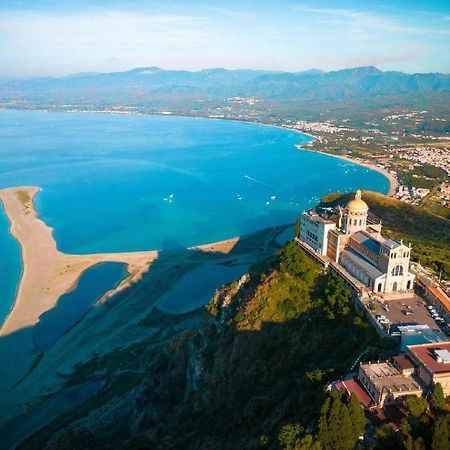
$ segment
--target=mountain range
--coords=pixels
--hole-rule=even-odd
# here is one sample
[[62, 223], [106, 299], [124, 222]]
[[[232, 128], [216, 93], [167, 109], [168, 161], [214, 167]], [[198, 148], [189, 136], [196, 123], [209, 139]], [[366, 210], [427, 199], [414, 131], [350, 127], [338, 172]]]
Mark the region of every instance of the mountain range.
[[0, 101], [17, 100], [59, 102], [123, 102], [133, 104], [154, 99], [176, 98], [193, 99], [220, 99], [232, 97], [256, 97], [262, 99], [277, 101], [291, 100], [302, 101], [339, 101], [344, 99], [381, 97], [386, 96], [419, 95], [446, 91], [450, 91], [450, 75], [438, 73], [423, 73], [410, 74], [394, 71], [385, 72], [371, 66], [325, 72], [317, 69], [300, 72], [278, 72], [259, 70], [231, 70], [220, 68], [203, 70], [195, 72], [180, 70], [166, 70], [156, 67], [143, 67], [123, 72], [101, 73], [83, 73], [60, 77], [33, 78], [0, 82]]

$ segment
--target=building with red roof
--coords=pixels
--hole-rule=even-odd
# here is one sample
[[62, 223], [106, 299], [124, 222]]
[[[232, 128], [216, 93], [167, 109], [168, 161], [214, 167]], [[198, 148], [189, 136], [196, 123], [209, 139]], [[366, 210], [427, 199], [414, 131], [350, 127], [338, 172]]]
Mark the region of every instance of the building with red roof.
[[425, 286], [424, 291], [425, 295], [429, 301], [439, 312], [446, 321], [450, 323], [450, 298], [440, 287], [436, 286]]
[[440, 342], [438, 343], [433, 343], [409, 346], [407, 348], [407, 355], [416, 366], [416, 373], [425, 384], [429, 387], [431, 387], [433, 383], [440, 383], [446, 396], [450, 394], [450, 342]]
[[348, 395], [355, 394], [364, 409], [371, 409], [376, 406], [372, 399], [368, 394], [361, 384], [354, 378], [350, 378], [348, 379], [339, 381], [334, 383], [333, 387], [337, 390], [341, 390], [343, 389], [347, 391]]

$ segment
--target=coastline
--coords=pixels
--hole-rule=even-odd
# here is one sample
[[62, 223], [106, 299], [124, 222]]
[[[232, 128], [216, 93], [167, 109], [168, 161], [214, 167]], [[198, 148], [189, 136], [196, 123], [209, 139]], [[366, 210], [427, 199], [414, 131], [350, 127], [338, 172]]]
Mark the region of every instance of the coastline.
[[[59, 251], [53, 238], [52, 229], [39, 219], [34, 208], [34, 197], [41, 190], [36, 187], [26, 186], [0, 190], [0, 199], [3, 204], [6, 215], [11, 224], [10, 233], [18, 241], [21, 250], [22, 272], [14, 302], [0, 329], [0, 336], [5, 336], [23, 328], [31, 327], [39, 320], [39, 316], [54, 305], [62, 294], [74, 288], [81, 274], [90, 267], [101, 262], [125, 262], [130, 275], [118, 285], [117, 290], [123, 289], [149, 268], [151, 261], [157, 257], [157, 252], [142, 252], [119, 254], [70, 255]], [[39, 294], [39, 301], [34, 300]]]
[[379, 167], [372, 163], [358, 160], [346, 155], [338, 155], [306, 148], [298, 144], [297, 149], [301, 151], [305, 151], [330, 156], [336, 158], [355, 164], [362, 166], [380, 173], [388, 179], [389, 183], [389, 188], [387, 196], [393, 197], [399, 185], [398, 178], [391, 173], [386, 169]]
[[[171, 117], [191, 118], [221, 121], [229, 121], [255, 125], [265, 126], [298, 133], [311, 138], [307, 145], [317, 140], [317, 136], [304, 131], [281, 125], [270, 124], [262, 122], [238, 119], [213, 117], [203, 116], [155, 113], [135, 112], [103, 111], [79, 111], [75, 110], [67, 111], [52, 111], [37, 108], [35, 109], [26, 110], [18, 109], [22, 111], [49, 112], [62, 113], [104, 115], [110, 114], [115, 115], [131, 115]], [[321, 154], [341, 159], [367, 168], [378, 172], [385, 176], [389, 182], [389, 189], [387, 195], [392, 197], [395, 193], [396, 189], [399, 185], [397, 178], [387, 170], [369, 162], [360, 161], [346, 155], [340, 155], [308, 149], [303, 146], [306, 144], [298, 144], [294, 146], [300, 150]], [[11, 108], [0, 108], [6, 110]]]
[[[184, 277], [200, 266], [215, 265], [233, 266], [252, 265], [256, 260], [273, 255], [280, 247], [275, 238], [285, 230], [285, 226], [271, 227], [244, 236], [186, 248], [172, 250], [78, 255], [59, 252], [50, 227], [39, 217], [34, 207], [34, 199], [40, 188], [30, 186], [0, 189], [0, 198], [11, 226], [10, 233], [20, 243], [23, 267], [23, 271], [14, 305], [0, 330], [0, 358], [11, 363], [4, 366], [0, 380], [0, 391], [6, 408], [0, 419], [0, 429], [27, 410], [31, 414], [38, 410], [43, 395], [49, 397], [64, 388], [64, 374], [72, 373], [76, 365], [90, 360], [92, 356], [137, 343], [155, 334], [157, 326], [148, 323], [150, 315], [164, 294], [168, 292]], [[116, 288], [103, 294], [87, 312], [80, 321], [75, 323], [48, 351], [40, 353], [34, 342], [33, 328], [42, 314], [54, 307], [61, 295], [73, 289], [84, 271], [101, 262], [126, 262], [128, 273]], [[107, 301], [114, 294], [114, 302]], [[115, 295], [126, 289], [123, 294]]]
[[[99, 302], [127, 288], [141, 279], [159, 255], [158, 251], [86, 254], [79, 255], [62, 253], [57, 248], [57, 244], [53, 237], [53, 230], [39, 218], [34, 206], [35, 195], [42, 190], [34, 185], [0, 189], [0, 200], [10, 224], [10, 233], [21, 246], [22, 272], [13, 304], [0, 329], [0, 336], [5, 336], [24, 328], [32, 327], [37, 323], [41, 314], [54, 306], [62, 295], [75, 288], [82, 273], [91, 266], [103, 262], [122, 262], [127, 264], [128, 275], [115, 289], [105, 293]], [[228, 254], [240, 239], [234, 238], [213, 243], [200, 245], [190, 248], [206, 252], [216, 252]], [[39, 293], [39, 301], [34, 300]]]

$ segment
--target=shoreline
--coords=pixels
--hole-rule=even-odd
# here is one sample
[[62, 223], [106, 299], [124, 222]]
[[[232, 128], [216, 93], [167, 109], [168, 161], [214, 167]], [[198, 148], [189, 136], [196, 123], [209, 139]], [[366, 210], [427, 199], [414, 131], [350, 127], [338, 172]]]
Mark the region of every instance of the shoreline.
[[[79, 278], [84, 271], [95, 264], [103, 262], [126, 262], [129, 275], [115, 289], [124, 288], [124, 282], [128, 285], [132, 282], [132, 277], [147, 270], [152, 260], [156, 258], [158, 252], [143, 252], [115, 254], [72, 255], [63, 253], [58, 250], [52, 234], [52, 229], [39, 219], [34, 208], [34, 199], [40, 188], [30, 186], [0, 189], [0, 198], [6, 215], [10, 223], [10, 233], [20, 246], [21, 252], [21, 276], [16, 291], [14, 301], [0, 328], [0, 336], [5, 336], [20, 329], [32, 326], [38, 321], [41, 314], [54, 306], [61, 295], [70, 290], [75, 288]], [[32, 300], [38, 293], [39, 297], [38, 303]]]
[[0, 108], [6, 110], [29, 112], [69, 113], [73, 114], [114, 115], [125, 115], [171, 117], [199, 119], [222, 121], [237, 122], [254, 125], [265, 126], [298, 133], [311, 138], [311, 140], [305, 144], [296, 144], [295, 147], [301, 150], [325, 155], [345, 160], [352, 163], [359, 165], [378, 172], [385, 176], [389, 182], [389, 189], [387, 195], [391, 197], [394, 195], [396, 189], [399, 185], [397, 178], [390, 174], [388, 170], [381, 168], [370, 162], [359, 161], [347, 155], [338, 155], [305, 148], [304, 146], [313, 142], [317, 139], [317, 136], [310, 133], [287, 126], [271, 124], [263, 122], [237, 119], [190, 115], [168, 114], [136, 111], [132, 112], [108, 111], [85, 111], [87, 110], [79, 111], [75, 110], [69, 111], [60, 110], [52, 111], [45, 109], [34, 108], [30, 109]]
[[[125, 289], [139, 281], [158, 257], [160, 252], [155, 250], [147, 251], [87, 254], [67, 254], [59, 251], [53, 236], [53, 229], [38, 217], [34, 205], [35, 195], [42, 190], [34, 185], [0, 189], [0, 200], [10, 225], [9, 233], [19, 244], [21, 251], [21, 275], [13, 303], [0, 328], [0, 336], [6, 336], [21, 329], [34, 326], [39, 320], [40, 315], [54, 306], [62, 295], [75, 288], [82, 273], [94, 265], [104, 262], [122, 262], [127, 264], [128, 276], [121, 281], [116, 288], [107, 292], [98, 300], [99, 302]], [[188, 248], [208, 252], [217, 252], [228, 254], [241, 238], [233, 238], [212, 243], [199, 245]], [[40, 301], [33, 301], [38, 293]]]
[[329, 153], [306, 148], [298, 144], [297, 149], [303, 151], [330, 156], [339, 159], [361, 166], [377, 172], [383, 175], [389, 182], [389, 189], [385, 196], [393, 197], [399, 184], [397, 177], [392, 174], [385, 168], [379, 167], [372, 163], [358, 160], [346, 155], [338, 155]]

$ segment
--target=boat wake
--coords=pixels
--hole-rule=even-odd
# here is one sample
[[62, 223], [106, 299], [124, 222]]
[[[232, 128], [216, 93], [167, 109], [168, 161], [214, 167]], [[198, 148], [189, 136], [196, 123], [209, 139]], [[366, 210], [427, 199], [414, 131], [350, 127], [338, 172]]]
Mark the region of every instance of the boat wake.
[[257, 183], [265, 185], [270, 187], [271, 186], [267, 183], [261, 180], [256, 179], [248, 175], [244, 175], [244, 179], [245, 178], [249, 180], [253, 181]]

